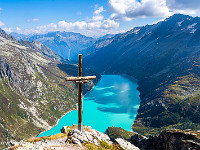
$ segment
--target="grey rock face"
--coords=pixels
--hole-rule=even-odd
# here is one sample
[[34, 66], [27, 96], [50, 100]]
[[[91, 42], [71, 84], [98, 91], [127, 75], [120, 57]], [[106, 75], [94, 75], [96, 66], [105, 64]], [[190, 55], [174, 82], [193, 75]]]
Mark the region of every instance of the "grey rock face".
[[[84, 126], [83, 129], [83, 131], [81, 132], [77, 129], [71, 130], [68, 135], [69, 135], [69, 137], [67, 141], [67, 142], [71, 141], [76, 144], [81, 145], [83, 145], [80, 143], [85, 143], [89, 142], [94, 144], [98, 146], [99, 145], [101, 144], [97, 141], [104, 141], [110, 144], [112, 144], [112, 141], [111, 143], [109, 136], [105, 134], [97, 131], [93, 129], [91, 129], [91, 127]], [[62, 131], [64, 131], [64, 128], [68, 128], [64, 126]]]
[[[45, 46], [38, 42], [27, 42], [21, 41], [19, 42], [11, 36], [6, 34], [4, 31], [0, 31], [0, 112], [1, 110], [0, 120], [1, 124], [0, 129], [0, 139], [7, 140], [6, 136], [7, 137], [11, 138], [22, 138], [23, 136], [27, 137], [27, 135], [38, 134], [42, 130], [46, 130], [51, 127], [51, 125], [55, 124], [57, 119], [61, 117], [61, 115], [70, 110], [75, 108], [75, 90], [71, 92], [69, 86], [75, 87], [73, 83], [66, 84], [62, 84], [67, 74], [61, 71], [57, 66], [61, 58], [57, 55], [51, 50]], [[30, 130], [30, 126], [36, 130]]]
[[115, 139], [118, 144], [125, 150], [140, 150], [140, 149], [129, 142], [121, 138], [116, 138], [118, 139]]
[[131, 137], [129, 140], [131, 143], [138, 147], [142, 147], [143, 142], [145, 142], [148, 138], [139, 134], [135, 134], [132, 136]]
[[200, 133], [198, 132], [187, 130], [183, 131], [181, 130], [176, 129], [172, 130], [167, 130], [163, 131], [160, 135], [156, 136], [150, 136], [147, 140], [147, 138], [139, 135], [135, 135], [130, 138], [130, 142], [133, 144], [137, 145], [140, 149], [145, 150], [168, 150], [179, 150], [200, 149]]

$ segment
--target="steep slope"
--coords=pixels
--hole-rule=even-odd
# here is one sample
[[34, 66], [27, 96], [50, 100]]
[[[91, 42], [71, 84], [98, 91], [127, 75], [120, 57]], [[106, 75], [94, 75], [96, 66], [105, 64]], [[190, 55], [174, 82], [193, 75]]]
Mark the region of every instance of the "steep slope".
[[66, 59], [69, 59], [74, 58], [74, 57], [79, 51], [80, 50], [84, 49], [92, 45], [95, 41], [93, 38], [84, 36], [79, 33], [67, 32], [61, 32], [59, 31], [55, 32], [50, 32], [46, 34], [38, 34], [31, 36], [24, 37], [15, 33], [10, 34], [19, 38], [22, 37], [23, 40], [27, 40], [31, 42], [34, 41], [32, 40], [38, 41], [45, 45], [61, 56]]
[[56, 123], [56, 122], [62, 115], [68, 111], [76, 108], [76, 97], [77, 99], [76, 89], [74, 83], [65, 83], [64, 79], [67, 75], [66, 73], [60, 70], [57, 66], [61, 58], [45, 46], [38, 42], [32, 42], [34, 43], [20, 41], [20, 43], [11, 36], [7, 35], [2, 29], [0, 32], [0, 141], [1, 143], [11, 139], [20, 139], [29, 137], [49, 128]]
[[42, 44], [42, 43], [38, 41], [34, 41], [30, 42], [28, 41], [20, 40], [19, 42], [21, 45], [35, 49], [36, 49], [41, 52], [42, 52], [42, 54], [47, 56], [48, 57], [54, 59], [52, 60], [61, 61], [62, 59], [62, 57], [57, 54], [57, 53], [50, 49], [46, 46]]
[[179, 124], [179, 127], [183, 127], [188, 128], [188, 122], [191, 122], [191, 124], [196, 130], [200, 121], [200, 111], [199, 107], [200, 99], [199, 100], [200, 84], [199, 80], [200, 76], [199, 68], [200, 44], [200, 18], [194, 18], [189, 16], [178, 14], [180, 15], [175, 15], [157, 24], [134, 28], [126, 33], [117, 35], [110, 39], [110, 44], [98, 48], [94, 46], [87, 49], [92, 53], [84, 58], [85, 63], [87, 67], [96, 69], [96, 71], [104, 73], [116, 73], [121, 74], [125, 73], [138, 79], [141, 103], [134, 125], [134, 128], [140, 126], [143, 130], [146, 125], [146, 127], [158, 128], [171, 125]]

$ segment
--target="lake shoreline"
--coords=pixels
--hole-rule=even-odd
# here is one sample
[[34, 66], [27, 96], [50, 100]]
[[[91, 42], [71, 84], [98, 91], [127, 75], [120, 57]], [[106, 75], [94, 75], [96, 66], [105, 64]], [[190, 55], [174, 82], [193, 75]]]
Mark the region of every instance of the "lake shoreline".
[[[104, 132], [109, 126], [113, 126], [120, 127], [131, 132], [132, 128], [131, 127], [135, 118], [137, 114], [138, 105], [140, 105], [139, 91], [137, 90], [138, 82], [134, 77], [124, 74], [118, 75], [102, 75], [102, 79], [97, 83], [95, 90], [91, 89], [91, 91], [87, 93], [84, 97], [89, 98], [89, 100], [83, 103], [87, 105], [84, 110], [84, 114], [90, 114], [85, 117], [84, 124], [91, 126], [97, 131]], [[78, 109], [73, 109], [64, 114], [59, 120], [58, 118], [56, 125], [51, 127], [44, 131], [37, 136], [46, 136], [55, 134], [60, 133], [60, 129], [64, 126], [69, 126], [77, 123], [76, 118], [78, 114], [74, 110]], [[104, 124], [100, 123], [94, 123], [94, 119], [98, 118], [97, 121], [100, 120], [104, 122]], [[119, 122], [118, 118], [122, 118], [123, 122]], [[44, 132], [52, 130], [45, 135]], [[94, 99], [97, 101], [90, 101], [90, 99]], [[99, 107], [100, 107], [106, 110], [100, 110]], [[65, 116], [69, 116], [66, 119]], [[123, 108], [119, 110], [118, 108]], [[92, 96], [96, 95], [97, 97]]]
[[[75, 110], [78, 110], [76, 109], [72, 110], [71, 110], [62, 115], [61, 118], [59, 118], [54, 126], [51, 126], [47, 129], [43, 131], [36, 136], [37, 137], [41, 134], [47, 131], [52, 129], [53, 128], [58, 125], [59, 121], [66, 115], [71, 112]], [[77, 105], [77, 104], [76, 103], [76, 105]]]
[[[73, 111], [78, 110], [78, 103], [74, 104], [76, 105], [76, 109], [71, 110], [65, 113], [60, 117], [62, 118], [59, 118], [54, 126], [51, 126], [45, 130], [36, 135], [37, 138], [40, 134], [41, 134], [49, 130], [50, 130], [56, 126], [57, 126], [60, 120], [69, 113]], [[94, 86], [88, 91], [88, 92], [92, 91], [94, 87]], [[87, 93], [85, 95], [84, 94], [82, 98], [84, 98], [84, 97]]]

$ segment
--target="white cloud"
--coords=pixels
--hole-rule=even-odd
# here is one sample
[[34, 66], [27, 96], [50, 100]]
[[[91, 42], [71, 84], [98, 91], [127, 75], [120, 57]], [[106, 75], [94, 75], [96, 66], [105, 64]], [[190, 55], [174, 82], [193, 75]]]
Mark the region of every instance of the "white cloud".
[[199, 11], [200, 13], [200, 0], [139, 0], [108, 0], [110, 6], [113, 12], [110, 17], [111, 18], [117, 20], [126, 20], [128, 21], [136, 18], [153, 17], [168, 17], [174, 14], [175, 13], [179, 13], [193, 15], [198, 14]]
[[4, 26], [5, 25], [1, 20], [0, 23], [0, 27]]
[[8, 28], [4, 27], [5, 28], [1, 28], [6, 32], [9, 33], [13, 32], [12, 28]]
[[21, 28], [20, 27], [16, 27], [16, 31], [21, 31]]
[[101, 13], [105, 10], [104, 9], [102, 6], [97, 8], [94, 11], [93, 16], [91, 19], [87, 19], [87, 21], [80, 21], [72, 22], [68, 22], [64, 20], [60, 21], [57, 23], [51, 23], [47, 25], [44, 25], [38, 26], [32, 29], [21, 29], [18, 27], [13, 31], [15, 32], [24, 34], [39, 33], [43, 33], [59, 31], [73, 32], [77, 32], [88, 36], [96, 36], [96, 35], [100, 36], [106, 34], [118, 33], [118, 31], [119, 23], [111, 19], [104, 19], [104, 17]]
[[140, 2], [137, 0], [109, 0], [109, 4], [113, 11], [113, 13], [111, 16], [111, 18], [115, 19], [124, 20], [130, 20], [135, 18], [148, 17], [167, 17], [173, 14], [166, 5], [166, 0], [141, 0], [141, 2]]
[[94, 14], [97, 15], [103, 12], [104, 11], [105, 11], [102, 5], [101, 7], [100, 7], [94, 11]]
[[26, 21], [28, 22], [37, 22], [41, 20], [39, 19], [36, 18], [32, 19]]
[[92, 19], [94, 21], [100, 21], [104, 19], [104, 16], [102, 15], [95, 15], [97, 16], [93, 16]]
[[169, 8], [169, 9], [175, 13], [179, 13], [193, 15], [198, 13], [199, 11], [200, 13], [200, 0], [167, 0], [167, 2], [166, 3]]
[[102, 28], [107, 29], [118, 28], [119, 27], [119, 23], [114, 21], [115, 20], [107, 19], [109, 20], [104, 20], [102, 24]]

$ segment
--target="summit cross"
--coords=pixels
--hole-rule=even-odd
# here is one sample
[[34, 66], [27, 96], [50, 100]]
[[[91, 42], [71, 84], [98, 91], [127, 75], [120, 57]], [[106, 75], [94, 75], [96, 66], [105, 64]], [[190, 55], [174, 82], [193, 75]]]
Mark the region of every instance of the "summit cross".
[[82, 54], [79, 54], [79, 64], [78, 73], [78, 77], [68, 77], [67, 76], [66, 81], [75, 81], [78, 85], [78, 129], [81, 133], [82, 131], [82, 85], [83, 83], [87, 83], [87, 80], [91, 80], [96, 79], [96, 76], [88, 76], [82, 77]]

